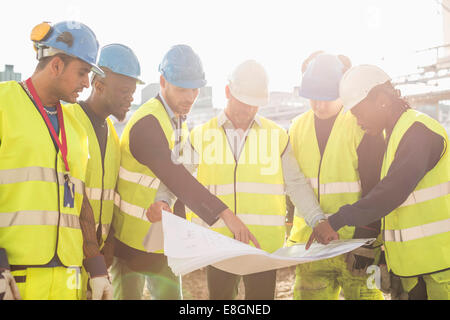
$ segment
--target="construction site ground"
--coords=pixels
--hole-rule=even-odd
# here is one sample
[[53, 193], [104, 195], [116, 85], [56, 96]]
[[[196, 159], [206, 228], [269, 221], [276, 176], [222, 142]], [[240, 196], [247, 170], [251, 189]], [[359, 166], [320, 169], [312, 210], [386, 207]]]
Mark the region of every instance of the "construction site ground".
[[[182, 277], [183, 289], [183, 298], [186, 300], [208, 300], [208, 292], [206, 280], [206, 269], [203, 268], [192, 272]], [[275, 298], [277, 300], [293, 300], [293, 291], [295, 279], [295, 266], [292, 267], [285, 268], [277, 270], [277, 278]], [[242, 280], [241, 279], [237, 300], [243, 300], [245, 295], [245, 288]], [[149, 299], [149, 293], [146, 291], [143, 298]], [[390, 295], [384, 295], [386, 300], [390, 300]], [[342, 294], [340, 299], [343, 299]]]

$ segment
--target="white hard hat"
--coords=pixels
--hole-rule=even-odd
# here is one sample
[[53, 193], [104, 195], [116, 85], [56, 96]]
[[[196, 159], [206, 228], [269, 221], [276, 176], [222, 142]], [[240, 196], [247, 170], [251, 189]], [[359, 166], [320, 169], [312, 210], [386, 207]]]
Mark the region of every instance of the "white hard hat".
[[345, 111], [349, 110], [365, 99], [371, 90], [378, 85], [379, 85], [391, 80], [391, 79], [383, 70], [376, 66], [372, 65], [359, 65], [351, 68], [344, 74], [341, 80], [339, 90], [340, 98], [343, 104]]
[[246, 104], [253, 106], [263, 106], [268, 104], [269, 97], [268, 88], [268, 76], [263, 66], [254, 60], [247, 60], [236, 67], [233, 72], [228, 78], [230, 91], [233, 97]]

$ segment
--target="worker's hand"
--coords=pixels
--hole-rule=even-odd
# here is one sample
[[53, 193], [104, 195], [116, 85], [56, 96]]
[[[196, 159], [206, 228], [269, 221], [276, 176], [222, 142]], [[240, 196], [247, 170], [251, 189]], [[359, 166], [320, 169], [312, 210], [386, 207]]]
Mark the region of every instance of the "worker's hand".
[[316, 240], [320, 243], [325, 245], [334, 240], [338, 240], [339, 236], [337, 232], [333, 230], [327, 219], [326, 219], [321, 222], [314, 228], [312, 233], [305, 247], [307, 251], [315, 239]]
[[169, 211], [167, 212], [172, 212], [171, 208], [169, 206], [166, 202], [162, 201], [157, 201], [152, 204], [148, 209], [146, 213], [146, 215], [149, 221], [153, 223], [162, 220], [162, 210]]
[[254, 235], [252, 234], [246, 226], [230, 209], [226, 209], [219, 215], [223, 220], [227, 226], [234, 235], [234, 238], [239, 241], [243, 242], [247, 244], [252, 241], [256, 248], [260, 248], [260, 246]]
[[89, 283], [92, 293], [91, 294], [92, 300], [112, 300], [113, 298], [113, 289], [110, 281], [108, 277], [106, 276], [100, 276], [98, 277], [90, 278]]
[[0, 270], [0, 297], [3, 292], [4, 294], [2, 299], [5, 300], [21, 300], [21, 298], [19, 290], [13, 276], [12, 275], [9, 270], [5, 269], [1, 269], [3, 270]]

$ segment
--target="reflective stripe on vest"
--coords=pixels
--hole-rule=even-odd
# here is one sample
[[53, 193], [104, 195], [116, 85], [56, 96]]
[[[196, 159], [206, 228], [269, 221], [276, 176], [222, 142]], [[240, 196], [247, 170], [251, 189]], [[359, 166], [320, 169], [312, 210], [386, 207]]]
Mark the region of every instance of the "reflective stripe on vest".
[[[18, 211], [20, 212], [5, 213], [1, 213], [0, 227], [20, 226], [33, 225], [58, 226], [58, 212], [56, 211]], [[80, 224], [78, 216], [67, 214], [61, 213], [59, 224], [62, 227], [72, 228], [76, 229], [80, 229]]]
[[[86, 194], [89, 200], [101, 200], [102, 196], [102, 189], [98, 188], [91, 188], [85, 187]], [[115, 190], [111, 189], [104, 189], [103, 192], [103, 200], [108, 201], [113, 201], [115, 198]]]
[[147, 222], [149, 222], [149, 221], [146, 217], [146, 211], [147, 209], [129, 203], [123, 200], [118, 193], [115, 193], [115, 197], [114, 201], [116, 206], [122, 211], [127, 214], [134, 217], [138, 218]]
[[[265, 194], [278, 195], [285, 195], [285, 190], [284, 185], [276, 184], [259, 183], [249, 182], [236, 182], [236, 192], [249, 193]], [[213, 194], [218, 196], [232, 194], [234, 193], [234, 184], [225, 184], [221, 185], [206, 185], [205, 187]]]
[[443, 220], [418, 226], [405, 229], [395, 230], [384, 230], [384, 241], [402, 242], [407, 241], [414, 240], [446, 232], [450, 232], [450, 219], [446, 219], [448, 220]]
[[[86, 192], [87, 197], [93, 210], [95, 223], [99, 223], [107, 225], [112, 222], [114, 209], [114, 197], [120, 164], [120, 144], [119, 139], [111, 119], [106, 118], [106, 141], [103, 157], [99, 141], [91, 120], [81, 105], [77, 103], [65, 105], [66, 109], [77, 119], [84, 128], [87, 134], [89, 141], [89, 157], [85, 180]], [[106, 240], [106, 234], [102, 234], [102, 241]], [[104, 243], [100, 242], [100, 250]]]
[[[281, 162], [281, 156], [288, 143], [288, 137], [285, 130], [270, 120], [260, 117], [260, 123], [253, 122], [243, 143], [241, 154], [237, 160], [234, 156], [225, 129], [219, 125], [217, 116], [192, 130], [190, 142], [200, 156], [197, 177], [198, 181], [204, 185], [233, 211], [249, 229], [258, 240], [262, 250], [273, 252], [283, 246], [285, 238], [285, 224], [286, 204], [284, 180]], [[233, 237], [232, 233], [223, 221], [219, 220], [209, 228], [226, 236]], [[204, 226], [209, 227], [194, 213], [192, 217], [192, 221], [200, 222]], [[216, 133], [214, 141], [209, 139], [211, 131]], [[271, 155], [268, 163], [265, 155], [269, 149]], [[270, 172], [264, 170], [269, 164], [271, 168]], [[215, 161], [211, 161], [211, 150], [214, 150], [212, 157]], [[231, 160], [222, 162], [223, 158]]]
[[131, 172], [127, 170], [121, 166], [119, 172], [119, 178], [129, 182], [135, 183], [149, 188], [156, 189], [159, 187], [160, 181], [158, 178], [135, 172]]
[[450, 194], [450, 181], [437, 185], [427, 188], [415, 191], [412, 192], [407, 199], [400, 207], [403, 207], [423, 202], [437, 198], [446, 195]]
[[88, 138], [84, 129], [78, 120], [62, 106], [66, 134], [68, 167], [70, 168], [69, 177], [73, 185], [74, 197], [73, 206], [64, 206], [65, 181], [64, 176], [66, 172], [61, 153], [55, 147], [48, 129], [39, 112], [19, 83], [12, 81], [0, 83], [0, 137], [1, 141], [0, 156], [0, 225], [0, 242], [7, 252], [9, 263], [13, 265], [42, 265], [48, 263], [56, 253], [65, 266], [81, 266], [83, 259], [83, 235], [80, 228], [79, 216], [82, 209], [84, 185], [88, 159]]
[[[361, 198], [361, 184], [358, 169], [358, 158], [357, 149], [364, 134], [358, 125], [355, 117], [350, 113], [340, 112], [337, 116], [330, 133], [323, 154], [321, 155], [317, 139], [315, 125], [314, 111], [310, 110], [293, 120], [289, 131], [290, 139], [295, 157], [301, 170], [309, 182], [319, 200], [320, 207], [324, 213], [336, 213], [341, 206], [354, 203]], [[296, 212], [289, 238], [293, 242], [306, 243], [312, 233], [311, 229], [296, 208]], [[338, 231], [341, 239], [349, 239], [353, 237], [355, 228], [351, 226], [345, 226]]]
[[[55, 183], [57, 182], [55, 173], [55, 169], [51, 168], [41, 167], [25, 167], [21, 168], [16, 168], [12, 169], [0, 170], [0, 185], [18, 183], [30, 181], [39, 181]], [[83, 189], [84, 183], [80, 180], [73, 177], [69, 175], [70, 177], [70, 181], [74, 184], [76, 193], [83, 194]], [[64, 174], [58, 171], [58, 177], [59, 185], [63, 186], [65, 182]]]
[[[360, 181], [356, 181], [354, 182], [335, 182], [323, 184], [320, 184], [320, 195], [329, 194], [352, 193], [357, 193], [362, 191], [361, 187], [361, 183]], [[317, 189], [318, 187], [318, 183], [317, 178], [309, 178], [308, 180], [310, 184], [313, 189]]]
[[[417, 184], [414, 190], [402, 204], [383, 218], [382, 225], [386, 260], [389, 269], [398, 276], [408, 277], [432, 273], [450, 268], [450, 255], [446, 254], [450, 249], [450, 202], [449, 185], [450, 177], [448, 148], [444, 148], [439, 160], [432, 169], [427, 172]], [[444, 145], [448, 145], [448, 136], [445, 130], [439, 122], [432, 118], [415, 110], [408, 109], [399, 118], [392, 131], [385, 154], [381, 172], [381, 178], [385, 178], [388, 174], [390, 168], [396, 157], [398, 148], [409, 129], [416, 123], [421, 123], [429, 130], [442, 137], [444, 141]]]
[[[123, 130], [121, 137], [121, 162], [119, 170], [119, 176], [116, 189], [120, 196], [115, 198], [115, 206], [120, 210], [115, 210], [113, 221], [113, 227], [115, 231], [115, 237], [121, 242], [132, 248], [142, 251], [146, 251], [142, 243], [152, 223], [146, 217], [146, 211], [154, 201], [157, 190], [160, 184], [160, 180], [156, 176], [149, 168], [138, 161], [133, 155], [130, 149], [130, 133], [135, 124], [143, 118], [149, 115], [154, 116], [159, 123], [166, 139], [169, 149], [173, 149], [178, 139], [166, 110], [158, 98], [153, 98], [142, 105], [138, 109], [132, 116]], [[183, 122], [181, 133], [181, 143], [184, 143], [188, 134], [187, 124]]]
[[[247, 225], [270, 226], [285, 226], [285, 216], [275, 215], [269, 215], [247, 214], [237, 214], [237, 216], [243, 223]], [[227, 226], [221, 218], [216, 223], [211, 226], [209, 226], [201, 219], [197, 217], [193, 217], [191, 222], [210, 228], [222, 228]]]
[[[102, 235], [106, 235], [107, 236], [109, 232], [111, 225], [112, 224], [102, 224]], [[98, 222], [95, 227], [96, 231], [97, 230], [99, 226]]]

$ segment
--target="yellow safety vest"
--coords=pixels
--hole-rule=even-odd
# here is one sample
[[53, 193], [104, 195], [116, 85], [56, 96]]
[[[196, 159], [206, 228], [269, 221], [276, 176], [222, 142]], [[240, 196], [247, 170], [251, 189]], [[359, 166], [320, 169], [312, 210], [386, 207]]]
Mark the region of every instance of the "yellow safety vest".
[[[149, 229], [151, 224], [146, 216], [146, 212], [154, 200], [160, 181], [152, 171], [146, 166], [137, 161], [132, 154], [129, 147], [129, 134], [134, 124], [144, 117], [151, 114], [158, 120], [163, 130], [170, 149], [172, 150], [176, 144], [174, 130], [168, 115], [163, 105], [155, 97], [141, 106], [133, 115], [125, 127], [122, 135], [120, 144], [121, 154], [121, 162], [115, 202], [115, 211], [113, 221], [113, 225], [115, 232], [115, 237], [122, 242], [129, 246], [142, 251], [146, 251], [142, 243]], [[182, 124], [182, 138], [181, 143], [183, 143], [189, 134], [186, 123]]]
[[[213, 194], [223, 201], [247, 226], [257, 239], [263, 250], [272, 252], [283, 246], [285, 238], [285, 227], [286, 205], [284, 182], [281, 160], [281, 156], [287, 145], [288, 141], [287, 132], [270, 120], [261, 117], [261, 127], [254, 122], [249, 132], [238, 161], [236, 161], [227, 139], [224, 129], [218, 126], [218, 119], [214, 118], [203, 125], [196, 127], [191, 133], [191, 142], [200, 157], [197, 175], [197, 179]], [[230, 237], [234, 236], [221, 219], [210, 228], [213, 230]], [[206, 225], [197, 215], [193, 214], [192, 222]]]
[[85, 131], [76, 119], [62, 106], [68, 150], [67, 158], [70, 169], [69, 175], [75, 189], [74, 208], [64, 207], [64, 178], [65, 168], [61, 153], [57, 153], [50, 134], [41, 115], [21, 86], [14, 81], [0, 83], [0, 247], [5, 247], [10, 265], [43, 265], [48, 263], [56, 252], [64, 266], [81, 266], [83, 258], [83, 239], [79, 219], [82, 205], [85, 174], [88, 157], [88, 141]]
[[389, 268], [397, 275], [405, 277], [435, 272], [450, 268], [450, 168], [448, 152], [448, 137], [444, 128], [435, 120], [415, 110], [407, 110], [399, 119], [394, 128], [389, 141], [382, 168], [381, 178], [385, 177], [394, 159], [399, 144], [405, 132], [416, 122], [422, 123], [429, 129], [445, 139], [445, 149], [441, 158], [434, 168], [425, 175], [404, 203], [385, 217], [382, 223], [386, 257]]
[[[350, 113], [340, 112], [335, 121], [321, 159], [320, 152], [316, 136], [314, 112], [310, 110], [293, 120], [289, 133], [296, 159], [302, 171], [309, 182], [319, 200], [320, 207], [326, 215], [336, 213], [341, 206], [354, 203], [361, 198], [361, 185], [358, 170], [358, 163], [357, 148], [364, 134], [358, 125], [355, 117]], [[294, 215], [294, 222], [289, 239], [292, 242], [306, 243], [313, 231], [306, 223], [304, 219]], [[355, 227], [345, 226], [339, 230], [340, 239], [351, 239], [354, 234]]]
[[66, 107], [81, 123], [85, 129], [89, 140], [89, 158], [86, 173], [86, 193], [93, 210], [95, 219], [96, 231], [99, 226], [101, 216], [101, 229], [103, 242], [105, 241], [109, 232], [113, 216], [115, 189], [120, 166], [120, 144], [118, 136], [111, 120], [106, 118], [107, 124], [108, 132], [104, 163], [102, 161], [101, 152], [97, 137], [91, 122], [87, 115], [79, 104], [66, 105]]

